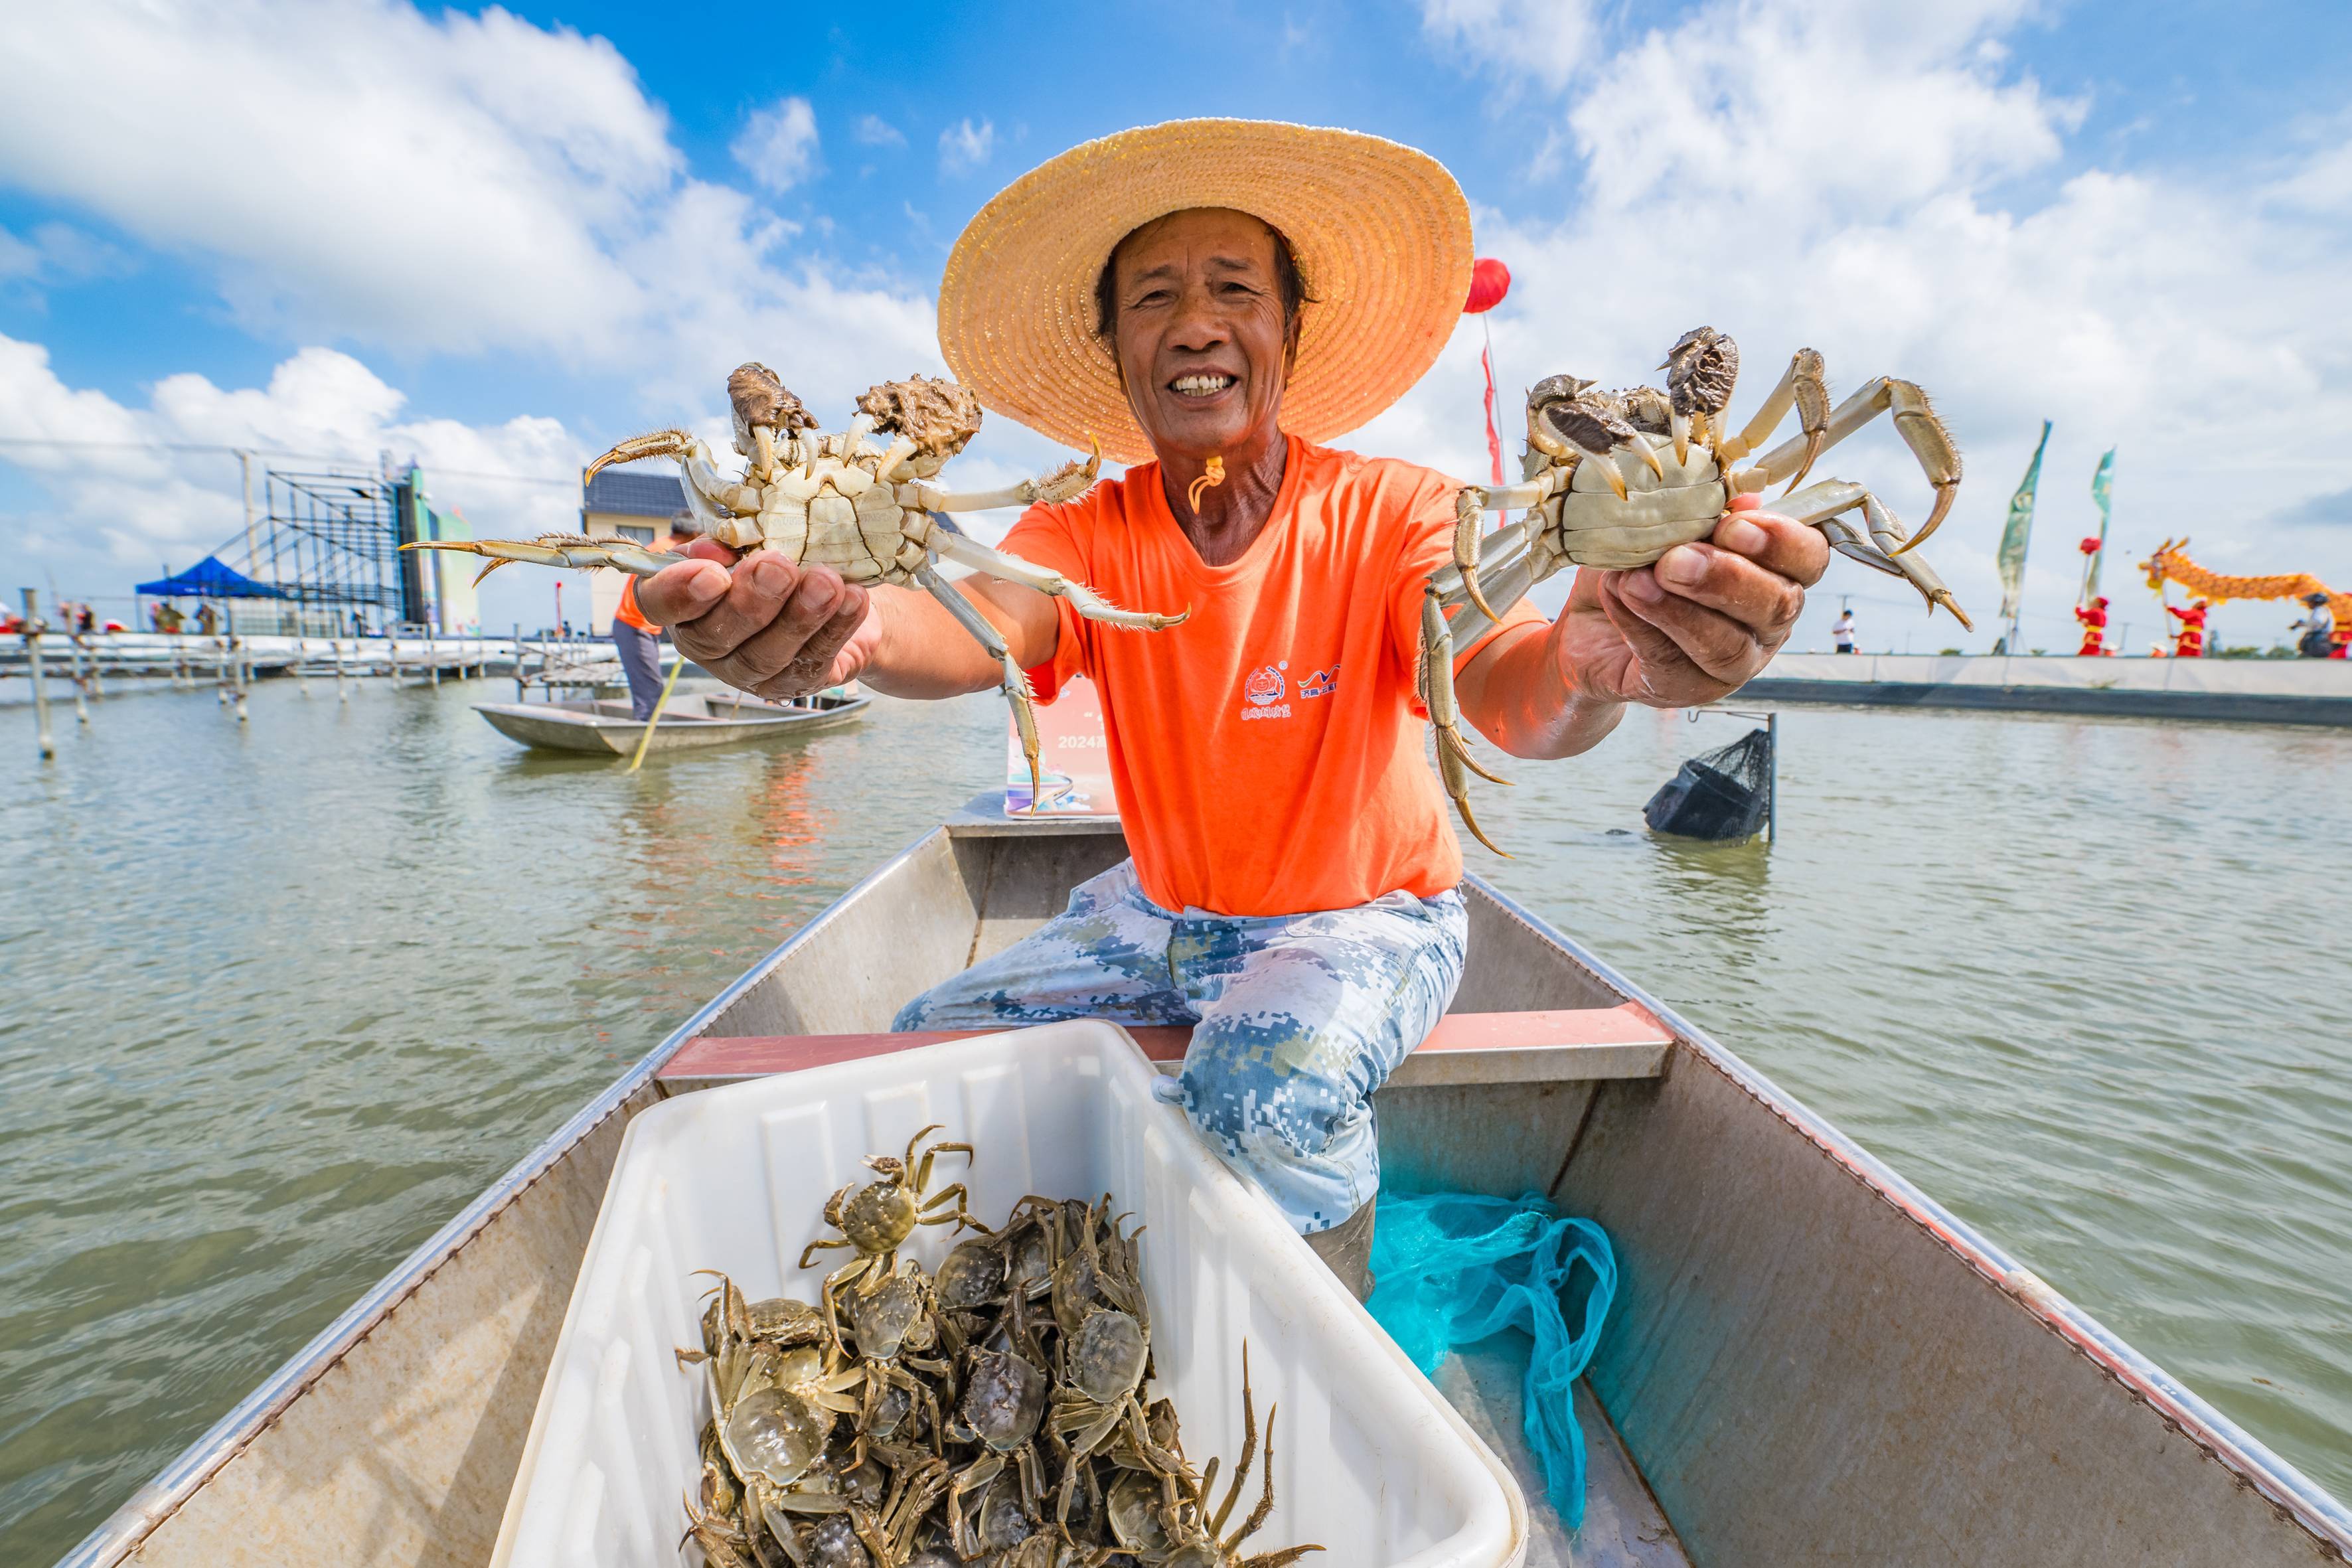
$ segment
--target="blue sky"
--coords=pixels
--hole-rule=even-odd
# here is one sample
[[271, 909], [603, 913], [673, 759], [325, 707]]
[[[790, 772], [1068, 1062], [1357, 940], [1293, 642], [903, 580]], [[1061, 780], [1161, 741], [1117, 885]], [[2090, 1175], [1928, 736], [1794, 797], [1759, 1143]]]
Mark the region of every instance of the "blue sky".
[[[2352, 434], [2352, 337], [2338, 285], [2352, 237], [2352, 125], [2340, 84], [2352, 57], [2352, 8], [2339, 5], [1701, 4], [1665, 7], [1466, 0], [1382, 5], [1024, 5], [832, 13], [833, 26], [610, 5], [423, 12], [381, 4], [128, 8], [93, 0], [11, 42], [26, 90], [0, 104], [0, 438], [241, 445], [354, 456], [420, 454], [430, 474], [562, 476], [618, 435], [717, 414], [725, 369], [760, 356], [836, 417], [859, 386], [937, 362], [928, 318], [941, 261], [964, 220], [1010, 177], [1085, 138], [1190, 113], [1346, 124], [1425, 147], [1456, 172], [1476, 212], [1480, 248], [1511, 262], [1520, 284], [1491, 323], [1507, 394], [1558, 369], [1629, 382], [1685, 327], [1706, 320], [1739, 336], [1755, 368], [1813, 343], [1846, 387], [1879, 371], [1912, 376], [1938, 395], [1970, 458], [1959, 511], [1931, 552], [1985, 626], [1998, 595], [1990, 558], [2004, 505], [2043, 415], [2055, 419], [2028, 640], [2061, 637], [2097, 452], [2121, 445], [2111, 584], [2159, 533], [2188, 531], [2217, 568], [2352, 578], [2352, 482], [2337, 452]], [[22, 581], [101, 596], [224, 538], [239, 518], [234, 462], [203, 455], [0, 445], [0, 542]], [[1467, 474], [1480, 466], [1475, 327], [1360, 445]], [[562, 486], [434, 477], [435, 492], [496, 533], [559, 526], [572, 502]], [[1853, 593], [1891, 646], [1985, 645], [1922, 620], [1893, 582], [1841, 567], [1825, 587]], [[1873, 437], [1843, 448], [1835, 468], [1915, 512], [1926, 493], [1895, 446]], [[996, 422], [963, 463], [981, 480], [1048, 459], [1045, 443]], [[500, 574], [486, 617], [533, 615], [542, 588]], [[2231, 640], [2268, 640], [2286, 616], [2248, 607], [2222, 621]]]

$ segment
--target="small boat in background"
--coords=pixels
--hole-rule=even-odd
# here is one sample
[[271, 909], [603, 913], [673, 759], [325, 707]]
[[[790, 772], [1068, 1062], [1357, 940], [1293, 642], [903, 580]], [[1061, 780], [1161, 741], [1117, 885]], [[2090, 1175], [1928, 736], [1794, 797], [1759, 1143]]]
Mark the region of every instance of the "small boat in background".
[[[774, 702], [736, 692], [713, 691], [674, 693], [655, 728], [647, 752], [664, 752], [809, 734], [854, 722], [871, 701], [870, 697], [849, 690], [828, 691], [789, 702]], [[646, 725], [632, 717], [628, 700], [590, 699], [549, 702], [475, 704], [476, 711], [502, 734], [530, 747], [625, 756], [635, 754]]]

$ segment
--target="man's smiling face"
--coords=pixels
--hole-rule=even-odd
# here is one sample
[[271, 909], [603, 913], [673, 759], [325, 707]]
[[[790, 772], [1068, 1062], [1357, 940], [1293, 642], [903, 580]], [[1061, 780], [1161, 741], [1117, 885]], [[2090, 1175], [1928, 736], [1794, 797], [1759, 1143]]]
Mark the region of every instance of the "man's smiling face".
[[1231, 209], [1202, 208], [1176, 212], [1137, 229], [1122, 242], [1113, 258], [1114, 342], [1130, 406], [1160, 457], [1232, 454], [1274, 437], [1291, 337], [1280, 288], [1274, 231], [1261, 220]]

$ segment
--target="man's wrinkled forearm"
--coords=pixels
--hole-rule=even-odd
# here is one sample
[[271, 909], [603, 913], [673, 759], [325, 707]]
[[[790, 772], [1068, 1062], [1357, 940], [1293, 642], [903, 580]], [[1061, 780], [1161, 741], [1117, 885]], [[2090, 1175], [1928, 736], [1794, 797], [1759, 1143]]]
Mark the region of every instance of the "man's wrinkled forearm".
[[1462, 711], [1481, 732], [1511, 755], [1536, 760], [1552, 760], [1576, 755], [1591, 748], [1612, 731], [1623, 714], [1624, 702], [1583, 688], [1559, 658], [1550, 626], [1528, 625], [1501, 633], [1456, 678]]

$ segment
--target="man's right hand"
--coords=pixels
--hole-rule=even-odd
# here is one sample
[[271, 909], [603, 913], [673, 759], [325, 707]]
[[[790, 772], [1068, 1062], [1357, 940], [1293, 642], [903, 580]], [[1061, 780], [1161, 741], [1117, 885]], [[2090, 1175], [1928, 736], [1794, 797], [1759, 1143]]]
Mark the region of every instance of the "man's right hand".
[[740, 689], [771, 699], [794, 698], [857, 678], [880, 639], [880, 624], [866, 593], [825, 566], [799, 568], [772, 552], [758, 551], [738, 565], [733, 552], [712, 541], [698, 539], [685, 552], [693, 558], [637, 583], [637, 605], [647, 619], [667, 629], [678, 649], [692, 661]]

